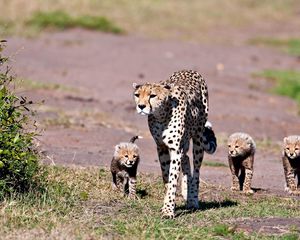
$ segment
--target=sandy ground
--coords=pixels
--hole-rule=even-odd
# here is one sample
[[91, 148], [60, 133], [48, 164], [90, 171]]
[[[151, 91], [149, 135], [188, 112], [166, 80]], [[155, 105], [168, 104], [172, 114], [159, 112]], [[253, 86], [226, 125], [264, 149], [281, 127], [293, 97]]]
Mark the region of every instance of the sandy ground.
[[[134, 133], [145, 137], [138, 142], [141, 149], [141, 163], [138, 171], [160, 173], [155, 146], [148, 130], [146, 118], [136, 114], [132, 93], [132, 83], [155, 82], [168, 78], [174, 71], [185, 69], [198, 70], [205, 78], [209, 87], [210, 107], [209, 120], [213, 123], [214, 129], [218, 137], [219, 147], [214, 156], [205, 155], [204, 162], [214, 161], [227, 164], [225, 143], [229, 134], [238, 131], [248, 132], [259, 143], [255, 161], [253, 187], [282, 192], [284, 183], [283, 170], [280, 157], [281, 153], [280, 146], [283, 137], [292, 134], [300, 134], [300, 120], [295, 102], [287, 98], [269, 94], [266, 90], [270, 85], [266, 80], [250, 77], [254, 73], [268, 68], [283, 69], [299, 69], [300, 60], [271, 49], [257, 47], [244, 44], [200, 44], [172, 41], [154, 40], [133, 36], [117, 36], [81, 30], [76, 30], [44, 34], [35, 39], [9, 38], [7, 52], [11, 57], [15, 73], [19, 77], [45, 83], [55, 83], [64, 86], [57, 90], [39, 88], [20, 92], [37, 101], [45, 100], [45, 104], [38, 106], [38, 120], [45, 129], [40, 139], [41, 147], [48, 157], [47, 161], [53, 164], [68, 164], [109, 166], [115, 145], [122, 141], [128, 141]], [[202, 166], [200, 178], [207, 182], [226, 186], [230, 186], [230, 168]]]

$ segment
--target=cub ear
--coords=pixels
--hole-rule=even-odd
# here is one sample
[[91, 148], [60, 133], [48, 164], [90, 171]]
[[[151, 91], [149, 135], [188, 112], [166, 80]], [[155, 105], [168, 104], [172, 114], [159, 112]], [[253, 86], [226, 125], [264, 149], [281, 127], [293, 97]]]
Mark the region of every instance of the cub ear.
[[134, 89], [138, 89], [141, 85], [136, 83], [133, 83], [132, 85]]
[[120, 145], [116, 145], [115, 147], [115, 151], [117, 151], [121, 148]]
[[286, 136], [283, 140], [284, 143], [288, 143], [288, 138]]
[[164, 88], [169, 90], [174, 86], [170, 84], [166, 84], [165, 86], [164, 84]]

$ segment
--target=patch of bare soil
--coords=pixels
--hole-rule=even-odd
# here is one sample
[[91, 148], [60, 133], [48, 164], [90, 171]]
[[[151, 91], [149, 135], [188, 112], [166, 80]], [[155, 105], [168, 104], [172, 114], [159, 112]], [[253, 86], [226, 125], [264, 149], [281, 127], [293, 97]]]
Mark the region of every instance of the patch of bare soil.
[[300, 218], [281, 218], [273, 217], [271, 218], [266, 218], [244, 219], [238, 220], [233, 224], [236, 224], [236, 230], [242, 230], [243, 232], [254, 233], [272, 235], [276, 234], [277, 235], [281, 235], [286, 234], [291, 232], [291, 230], [298, 232], [300, 232]]
[[[132, 36], [117, 36], [80, 30], [73, 30], [57, 33], [45, 34], [35, 39], [8, 38], [8, 52], [17, 75], [21, 77], [44, 83], [53, 83], [65, 86], [60, 89], [33, 89], [22, 93], [37, 101], [45, 100], [45, 104], [37, 107], [39, 113], [38, 120], [45, 130], [40, 139], [41, 147], [47, 156], [47, 162], [54, 164], [69, 164], [109, 166], [115, 145], [122, 141], [128, 141], [134, 133], [143, 135], [144, 139], [138, 141], [141, 151], [140, 171], [160, 173], [155, 146], [148, 130], [146, 117], [136, 115], [132, 94], [132, 83], [155, 82], [168, 78], [175, 70], [192, 69], [199, 71], [205, 78], [209, 87], [210, 107], [209, 118], [218, 137], [219, 147], [213, 156], [206, 155], [204, 161], [214, 161], [227, 164], [225, 143], [229, 134], [238, 131], [248, 132], [259, 143], [255, 161], [253, 187], [283, 193], [284, 181], [283, 170], [280, 158], [281, 153], [280, 144], [284, 136], [292, 134], [300, 134], [300, 121], [295, 102], [287, 98], [269, 94], [262, 90], [268, 83], [261, 79], [254, 79], [251, 74], [268, 68], [285, 69], [299, 69], [299, 60], [270, 49], [261, 48], [244, 44], [234, 45], [201, 44], [153, 40]], [[201, 177], [206, 182], [229, 187], [231, 179], [229, 169], [225, 167], [216, 167], [202, 166]]]

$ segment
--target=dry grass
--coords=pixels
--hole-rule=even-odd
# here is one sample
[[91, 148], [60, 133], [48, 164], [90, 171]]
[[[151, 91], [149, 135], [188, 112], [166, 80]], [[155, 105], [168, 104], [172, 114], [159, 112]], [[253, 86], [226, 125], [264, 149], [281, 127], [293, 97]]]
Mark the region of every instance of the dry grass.
[[130, 1], [120, 0], [104, 1], [82, 0], [56, 0], [55, 4], [50, 0], [45, 0], [41, 1], [35, 0], [0, 0], [0, 22], [7, 23], [7, 28], [14, 28], [13, 32], [18, 33], [24, 32], [24, 23], [37, 11], [53, 11], [60, 10], [70, 14], [75, 17], [80, 15], [99, 16], [103, 16], [114, 21], [119, 26], [127, 32], [141, 34], [154, 37], [173, 37], [183, 39], [199, 39], [203, 38], [203, 31], [216, 27], [237, 27], [255, 24], [260, 22], [277, 21], [283, 21], [288, 20], [296, 16], [296, 10], [299, 5], [299, 1], [295, 0], [268, 0], [264, 1], [256, 0], [244, 0], [246, 1], [234, 0], [229, 1], [223, 0], [200, 1], [194, 0], [186, 1], [176, 0], [172, 1], [154, 0], [134, 0]]
[[248, 235], [236, 230], [235, 222], [239, 219], [250, 219], [258, 217], [276, 217], [285, 218], [288, 223], [290, 217], [294, 222], [300, 213], [299, 200], [287, 197], [277, 197], [273, 195], [257, 194], [251, 197], [240, 194], [232, 194], [225, 188], [201, 183], [200, 201], [200, 211], [193, 212], [185, 210], [182, 199], [178, 198], [177, 216], [176, 220], [162, 220], [159, 212], [163, 199], [163, 185], [160, 177], [148, 174], [139, 174], [138, 179], [138, 191], [139, 199], [131, 200], [123, 197], [121, 193], [114, 192], [110, 186], [111, 176], [107, 170], [95, 168], [74, 168], [50, 167], [48, 193], [41, 196], [30, 194], [19, 198], [13, 197], [1, 203], [0, 209], [1, 239], [100, 239], [104, 238], [125, 239], [218, 239], [222, 238], [231, 239], [297, 239], [299, 228], [291, 226], [284, 232], [290, 235], [278, 236], [268, 236], [253, 232]]

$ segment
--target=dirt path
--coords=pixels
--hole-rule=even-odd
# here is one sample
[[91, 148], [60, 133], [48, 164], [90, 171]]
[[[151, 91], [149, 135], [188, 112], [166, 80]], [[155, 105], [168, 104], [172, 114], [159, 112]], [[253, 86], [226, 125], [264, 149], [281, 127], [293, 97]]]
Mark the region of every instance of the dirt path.
[[[39, 108], [39, 120], [46, 126], [46, 130], [40, 139], [42, 147], [49, 157], [48, 161], [57, 164], [71, 164], [108, 166], [112, 156], [114, 145], [122, 141], [126, 141], [134, 134], [142, 134], [145, 138], [139, 141], [142, 153], [140, 171], [160, 173], [154, 144], [148, 132], [146, 117], [138, 116], [135, 112], [132, 97], [132, 82], [158, 81], [167, 78], [172, 72], [183, 69], [193, 69], [199, 71], [206, 79], [209, 88], [210, 104], [209, 118], [219, 138], [219, 148], [214, 156], [205, 156], [205, 162], [213, 161], [227, 164], [225, 148], [224, 144], [228, 135], [235, 131], [246, 131], [259, 142], [255, 164], [253, 187], [274, 190], [282, 190], [284, 184], [283, 171], [280, 160], [280, 149], [278, 145], [284, 136], [291, 134], [300, 134], [300, 121], [295, 103], [287, 98], [270, 95], [261, 90], [269, 84], [265, 80], [251, 78], [252, 73], [268, 68], [299, 68], [299, 60], [282, 54], [273, 50], [244, 45], [233, 46], [217, 45], [200, 45], [188, 43], [152, 40], [129, 36], [116, 36], [79, 30], [58, 33], [46, 34], [36, 39], [25, 39], [15, 38], [9, 39], [8, 52], [11, 56], [16, 74], [21, 77], [44, 83], [45, 87], [40, 87], [24, 93], [37, 100], [45, 99], [45, 104]], [[215, 167], [203, 166], [200, 177], [207, 182], [229, 186], [230, 182], [229, 168], [223, 167]], [[50, 83], [60, 84], [57, 90], [49, 90], [46, 86]]]

